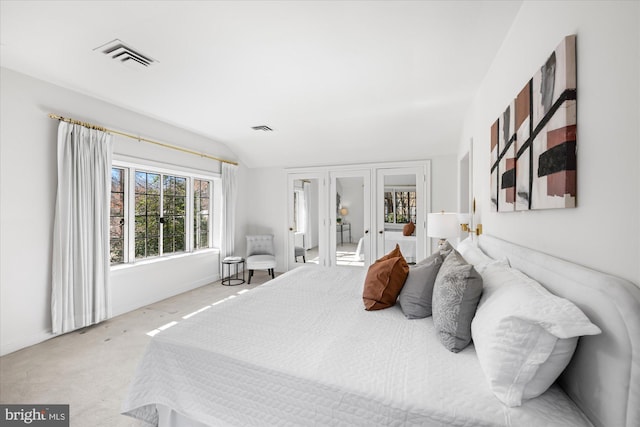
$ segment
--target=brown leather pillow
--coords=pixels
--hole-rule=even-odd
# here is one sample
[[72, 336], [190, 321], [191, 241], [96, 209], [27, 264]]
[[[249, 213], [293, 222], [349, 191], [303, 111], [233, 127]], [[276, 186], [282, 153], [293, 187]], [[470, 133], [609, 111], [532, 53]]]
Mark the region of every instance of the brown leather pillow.
[[415, 230], [415, 225], [411, 222], [410, 222], [404, 226], [403, 229], [403, 235], [406, 236], [411, 236]]
[[409, 267], [400, 250], [399, 245], [396, 245], [396, 248], [386, 255], [382, 257], [369, 267], [365, 280], [363, 294], [363, 299], [366, 310], [377, 310], [387, 308], [393, 306], [396, 302], [398, 296], [406, 280], [409, 271]]

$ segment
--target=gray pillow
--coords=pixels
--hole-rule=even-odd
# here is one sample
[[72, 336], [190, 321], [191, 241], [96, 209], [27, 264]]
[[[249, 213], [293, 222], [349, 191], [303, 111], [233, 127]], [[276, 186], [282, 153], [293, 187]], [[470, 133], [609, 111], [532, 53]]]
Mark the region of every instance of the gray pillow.
[[430, 316], [432, 312], [432, 300], [433, 288], [435, 280], [443, 260], [440, 253], [435, 253], [409, 269], [409, 274], [401, 291], [398, 298], [398, 302], [405, 316], [410, 319], [424, 318]]
[[454, 248], [453, 247], [447, 239], [439, 248], [440, 254], [445, 258], [449, 255]]
[[472, 265], [468, 264], [455, 249], [446, 257], [438, 273], [434, 284], [432, 306], [433, 321], [436, 332], [442, 344], [449, 350], [456, 353], [465, 348], [471, 342], [471, 322], [474, 316], [483, 288], [482, 278], [476, 271]]

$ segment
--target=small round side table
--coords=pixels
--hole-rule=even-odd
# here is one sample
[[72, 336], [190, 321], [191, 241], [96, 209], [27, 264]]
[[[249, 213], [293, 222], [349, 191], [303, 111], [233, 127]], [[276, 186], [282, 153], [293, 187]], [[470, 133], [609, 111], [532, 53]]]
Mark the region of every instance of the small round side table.
[[[243, 258], [226, 259], [222, 260], [222, 277], [221, 284], [225, 286], [233, 286], [240, 285], [245, 283], [245, 267], [244, 269], [245, 259]], [[235, 266], [235, 272], [233, 276], [231, 275], [232, 266]], [[242, 268], [242, 278], [239, 277], [240, 265]], [[227, 274], [225, 277], [225, 265], [226, 267]]]

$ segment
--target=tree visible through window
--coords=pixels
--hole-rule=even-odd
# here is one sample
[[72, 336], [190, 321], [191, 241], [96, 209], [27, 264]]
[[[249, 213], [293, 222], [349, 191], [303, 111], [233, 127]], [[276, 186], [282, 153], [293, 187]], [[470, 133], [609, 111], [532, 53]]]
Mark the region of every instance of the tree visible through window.
[[160, 255], [160, 196], [161, 198], [160, 174], [137, 171], [135, 173], [135, 259]]
[[210, 213], [210, 182], [205, 180], [194, 179], [193, 199], [194, 227], [194, 249], [209, 248], [209, 235]]
[[393, 190], [384, 192], [384, 205], [385, 223], [394, 224], [405, 224], [411, 222], [415, 224], [417, 211], [416, 208], [416, 191], [401, 191]]
[[163, 216], [162, 221], [163, 227], [163, 246], [162, 253], [166, 254], [185, 251], [186, 193], [186, 178], [165, 175], [163, 178]]
[[121, 168], [112, 168], [111, 175], [111, 190], [110, 213], [110, 260], [111, 264], [124, 263], [125, 233], [125, 170]]
[[[111, 173], [110, 235], [110, 261], [112, 265], [131, 262], [137, 260], [212, 247], [213, 218], [212, 203], [214, 181], [192, 177], [181, 177], [159, 171], [155, 172], [117, 166], [113, 166]], [[134, 193], [130, 200], [130, 190]]]

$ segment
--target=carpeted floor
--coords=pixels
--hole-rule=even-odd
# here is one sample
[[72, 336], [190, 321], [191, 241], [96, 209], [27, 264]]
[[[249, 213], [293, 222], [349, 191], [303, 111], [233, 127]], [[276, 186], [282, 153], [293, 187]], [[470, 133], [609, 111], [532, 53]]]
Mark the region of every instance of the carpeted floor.
[[254, 288], [270, 279], [265, 271], [256, 271], [251, 285], [223, 286], [219, 282], [158, 302], [85, 329], [63, 335], [7, 355], [0, 358], [0, 404], [70, 404], [70, 425], [75, 427], [140, 426], [144, 424], [120, 414], [120, 407], [137, 364], [154, 332], [172, 322], [179, 322], [183, 317], [203, 307]]

